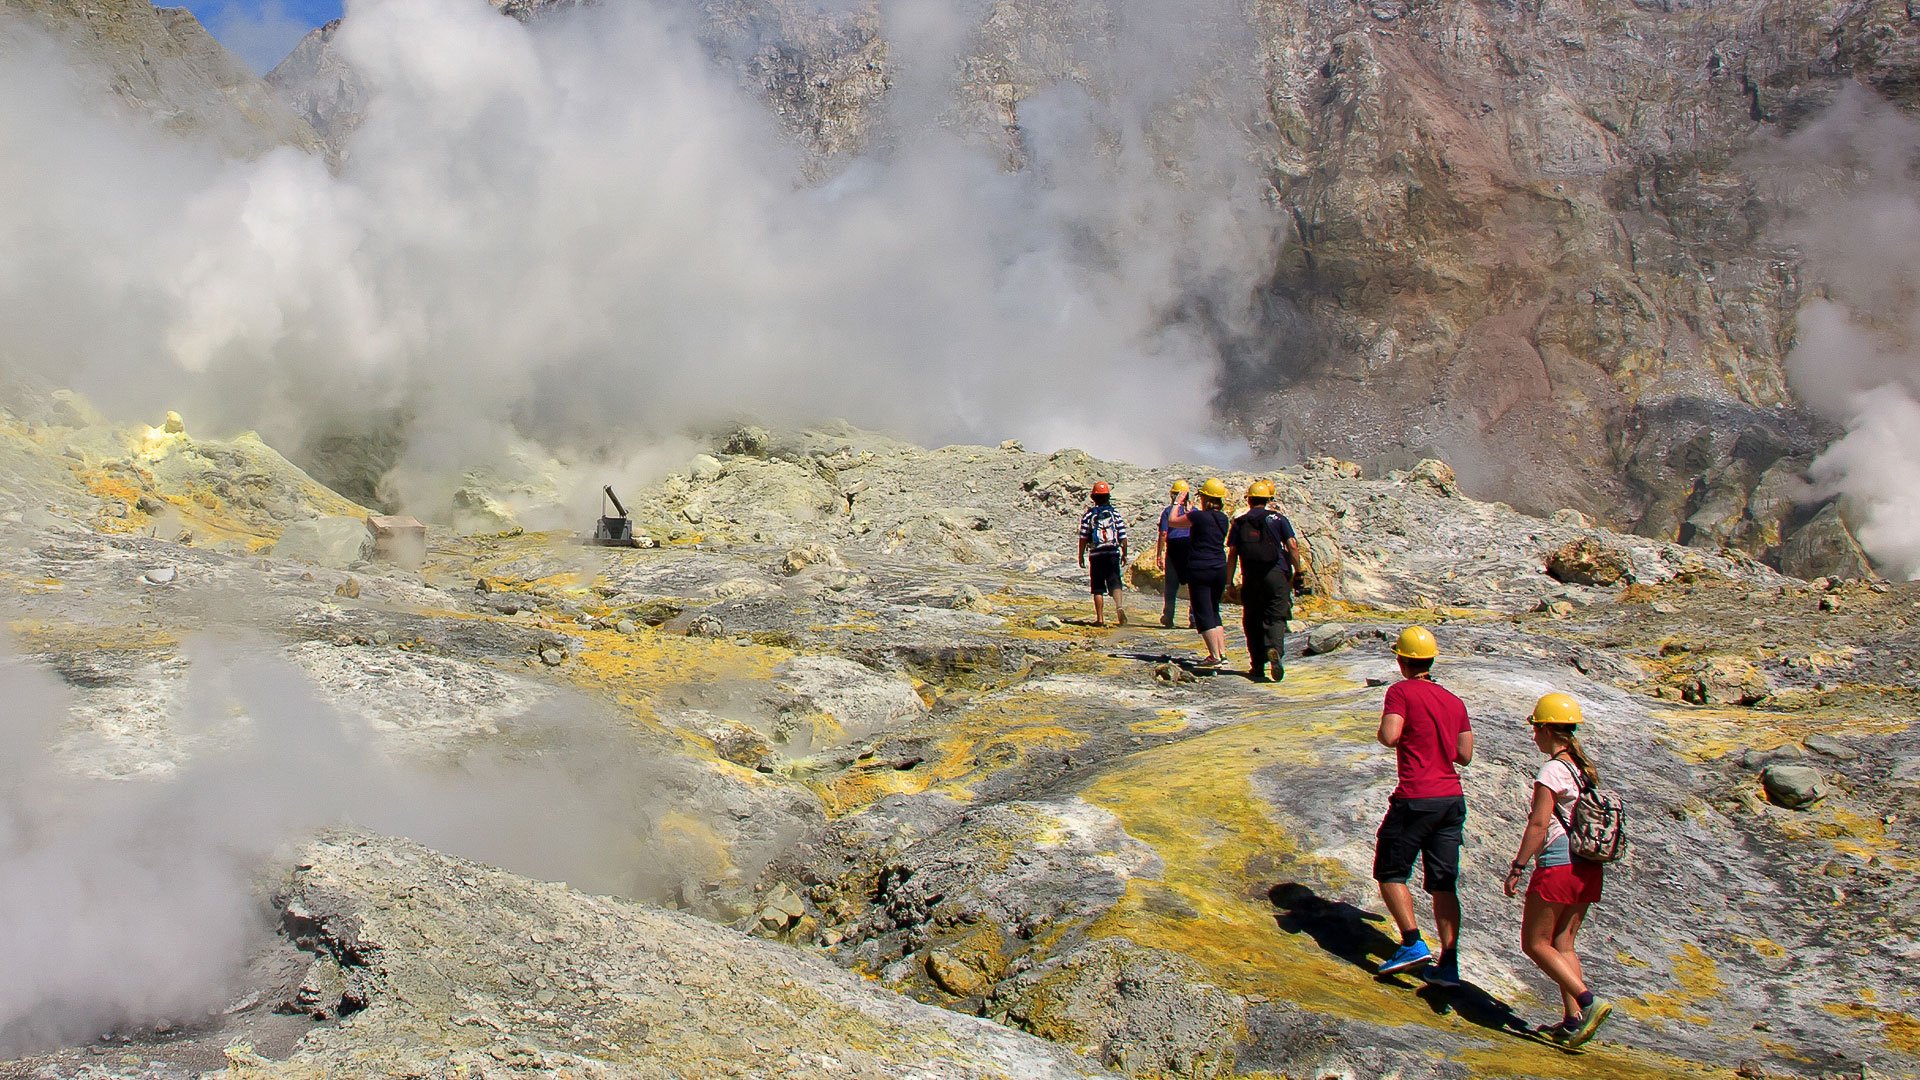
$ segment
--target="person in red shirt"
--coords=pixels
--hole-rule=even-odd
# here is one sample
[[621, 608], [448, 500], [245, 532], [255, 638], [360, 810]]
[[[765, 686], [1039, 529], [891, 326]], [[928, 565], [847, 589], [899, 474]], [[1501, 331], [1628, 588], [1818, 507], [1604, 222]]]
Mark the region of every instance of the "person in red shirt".
[[[1396, 751], [1399, 781], [1378, 832], [1373, 874], [1383, 899], [1401, 934], [1400, 948], [1377, 969], [1385, 975], [1432, 964], [1422, 975], [1428, 983], [1444, 986], [1458, 985], [1457, 945], [1461, 918], [1456, 885], [1466, 809], [1462, 785], [1454, 766], [1471, 762], [1474, 737], [1465, 707], [1458, 697], [1433, 681], [1430, 670], [1439, 650], [1431, 632], [1415, 625], [1403, 631], [1394, 647], [1403, 679], [1388, 689], [1377, 735], [1379, 742]], [[1409, 882], [1416, 855], [1423, 863], [1423, 888], [1430, 894], [1441, 951], [1437, 959], [1419, 934]]]

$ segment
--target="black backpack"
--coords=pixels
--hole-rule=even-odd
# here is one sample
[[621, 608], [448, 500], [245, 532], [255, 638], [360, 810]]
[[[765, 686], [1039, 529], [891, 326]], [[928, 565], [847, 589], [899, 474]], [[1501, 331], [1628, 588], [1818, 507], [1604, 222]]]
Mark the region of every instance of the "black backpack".
[[1274, 516], [1271, 511], [1263, 509], [1249, 511], [1235, 522], [1233, 544], [1242, 561], [1266, 564], [1280, 562], [1284, 555], [1284, 549], [1279, 539], [1277, 530], [1272, 524]]

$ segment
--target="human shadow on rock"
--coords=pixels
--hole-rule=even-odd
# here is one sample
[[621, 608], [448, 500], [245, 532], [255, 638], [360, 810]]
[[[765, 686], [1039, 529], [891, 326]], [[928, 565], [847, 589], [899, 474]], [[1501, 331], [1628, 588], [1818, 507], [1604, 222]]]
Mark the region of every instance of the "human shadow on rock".
[[[1288, 882], [1275, 885], [1268, 892], [1279, 928], [1289, 933], [1304, 933], [1311, 937], [1321, 949], [1374, 975], [1380, 962], [1397, 949], [1398, 943], [1384, 928], [1388, 918], [1345, 902], [1324, 898], [1304, 883]], [[1455, 1013], [1472, 1024], [1511, 1034], [1528, 1035], [1531, 1029], [1510, 1005], [1469, 982], [1450, 987], [1422, 985], [1415, 994], [1437, 1014]], [[1396, 976], [1377, 977], [1387, 982], [1405, 986]]]
[[1385, 917], [1347, 903], [1322, 897], [1304, 883], [1287, 882], [1273, 885], [1267, 896], [1277, 910], [1275, 916], [1277, 925], [1285, 932], [1310, 936], [1322, 950], [1374, 975], [1381, 960], [1393, 953], [1398, 943], [1379, 925], [1388, 922]]

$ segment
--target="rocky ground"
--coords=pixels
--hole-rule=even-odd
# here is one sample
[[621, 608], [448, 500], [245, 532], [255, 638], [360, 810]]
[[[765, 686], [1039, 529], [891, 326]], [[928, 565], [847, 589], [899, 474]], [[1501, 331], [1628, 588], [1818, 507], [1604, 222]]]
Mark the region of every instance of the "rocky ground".
[[[1073, 527], [1093, 479], [1113, 481], [1129, 520], [1145, 531], [1167, 480], [1204, 467], [1152, 470], [1011, 446], [922, 449], [850, 429], [728, 432], [670, 476], [627, 487], [647, 549], [591, 549], [567, 533], [434, 531], [418, 571], [370, 560], [337, 523], [357, 512], [257, 442], [198, 439], [186, 424], [117, 431], [69, 396], [31, 395], [0, 428], [11, 564], [1, 580], [17, 666], [52, 675], [71, 701], [54, 743], [61, 770], [122, 785], [164, 785], [212, 748], [196, 680], [224, 663], [205, 643], [267, 651], [322, 708], [360, 732], [356, 774], [395, 769], [408, 800], [362, 794], [344, 816], [373, 831], [332, 833], [259, 869], [268, 924], [218, 1004], [0, 1064], [4, 1077], [235, 1075], [1480, 1076], [1904, 1075], [1920, 1067], [1912, 945], [1920, 917], [1912, 876], [1920, 769], [1905, 742], [1916, 689], [1915, 585], [1786, 578], [1742, 555], [1673, 546], [1465, 499], [1439, 462], [1379, 477], [1327, 458], [1275, 478], [1315, 560], [1284, 682], [1194, 673], [1194, 636], [1154, 625], [1157, 605], [1130, 591], [1131, 625], [1096, 629], [1072, 553]], [[1369, 973], [1390, 940], [1366, 871], [1392, 764], [1372, 739], [1392, 633], [1411, 620], [1433, 626], [1445, 650], [1439, 676], [1469, 702], [1482, 743], [1470, 770], [1463, 991], [1442, 994]], [[1622, 1008], [1600, 1044], [1571, 1056], [1524, 1033], [1551, 1014], [1550, 988], [1515, 948], [1518, 904], [1497, 895], [1537, 760], [1520, 717], [1548, 687], [1580, 696], [1603, 773], [1628, 796], [1635, 845], [1584, 936], [1591, 979]]]

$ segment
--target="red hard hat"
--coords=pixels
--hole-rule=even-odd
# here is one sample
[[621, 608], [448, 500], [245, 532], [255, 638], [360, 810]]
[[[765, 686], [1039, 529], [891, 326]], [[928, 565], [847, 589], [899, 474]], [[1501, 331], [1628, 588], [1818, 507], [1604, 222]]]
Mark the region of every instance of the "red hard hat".
[[1092, 494], [1097, 495], [1106, 495], [1111, 493], [1111, 487], [1109, 483], [1103, 481], [1094, 483], [1092, 489]]

